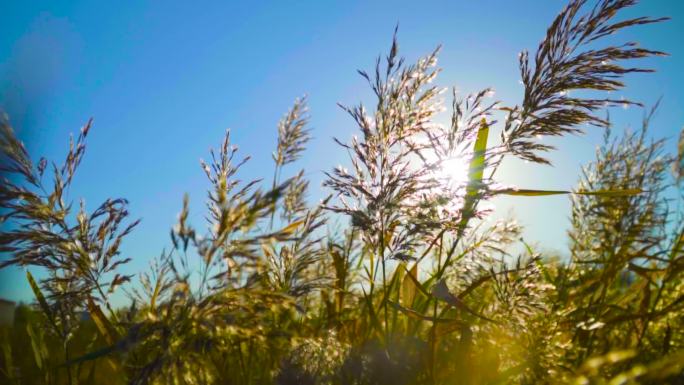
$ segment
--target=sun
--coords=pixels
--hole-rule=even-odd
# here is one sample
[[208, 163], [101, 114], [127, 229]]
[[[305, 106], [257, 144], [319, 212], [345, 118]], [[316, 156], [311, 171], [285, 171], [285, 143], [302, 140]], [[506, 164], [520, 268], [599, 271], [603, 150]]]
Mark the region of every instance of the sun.
[[462, 157], [451, 157], [440, 161], [436, 171], [436, 176], [447, 188], [459, 188], [465, 186], [468, 181], [468, 162]]
[[439, 157], [435, 152], [423, 155], [425, 163], [431, 170], [431, 176], [439, 183], [439, 187], [453, 192], [464, 187], [468, 181], [469, 162], [465, 157], [458, 155], [453, 155], [449, 157]]
[[448, 199], [448, 201], [442, 201], [441, 208], [444, 213], [453, 213], [461, 210], [466, 191], [466, 187], [468, 183], [469, 167], [469, 160], [460, 155], [454, 155], [447, 157], [439, 156], [434, 152], [430, 154], [423, 154], [424, 165], [428, 168], [428, 176], [435, 184], [430, 190], [435, 196]]

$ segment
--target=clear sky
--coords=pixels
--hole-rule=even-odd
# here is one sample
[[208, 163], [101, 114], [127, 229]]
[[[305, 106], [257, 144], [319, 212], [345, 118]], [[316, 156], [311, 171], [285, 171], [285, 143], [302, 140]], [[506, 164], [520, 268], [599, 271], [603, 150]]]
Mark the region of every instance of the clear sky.
[[[331, 141], [333, 136], [348, 141], [356, 127], [336, 103], [351, 104], [368, 99], [370, 91], [355, 70], [371, 68], [377, 55], [388, 50], [394, 26], [399, 23], [400, 49], [410, 62], [443, 43], [439, 64], [444, 69], [438, 84], [457, 87], [465, 93], [489, 86], [496, 88], [496, 98], [513, 105], [522, 99], [516, 53], [523, 49], [534, 49], [565, 2], [560, 0], [488, 1], [324, 1], [200, 2], [174, 1], [124, 2], [9, 0], [0, 4], [0, 103], [34, 158], [63, 159], [70, 135], [91, 117], [95, 118], [85, 157], [71, 191], [72, 199], [84, 198], [90, 210], [107, 197], [128, 197], [133, 218], [142, 218], [142, 223], [123, 246], [124, 255], [134, 258], [124, 271], [139, 272], [170, 243], [168, 235], [180, 209], [184, 192], [191, 194], [193, 223], [201, 227], [206, 181], [197, 161], [207, 156], [209, 147], [218, 145], [226, 128], [230, 128], [241, 152], [254, 157], [243, 169], [242, 178], [270, 177], [272, 170], [271, 152], [275, 146], [277, 121], [297, 97], [308, 93], [314, 139], [301, 163], [312, 180], [312, 200], [321, 197], [322, 172], [346, 161], [346, 155]], [[664, 97], [652, 129], [656, 136], [669, 138], [669, 150], [684, 123], [684, 2], [671, 0], [645, 0], [624, 16], [671, 16], [671, 22], [637, 28], [617, 35], [615, 42], [638, 40], [644, 47], [668, 51], [672, 56], [642, 62], [659, 72], [628, 77], [628, 89], [619, 95], [651, 104]], [[601, 134], [596, 128], [584, 136], [552, 141], [561, 149], [552, 156], [554, 168], [509, 162], [500, 173], [504, 182], [527, 188], [570, 189], [576, 183], [580, 165], [591, 159]], [[563, 197], [503, 199], [496, 202], [497, 215], [514, 214], [526, 227], [525, 237], [547, 249], [565, 250], [569, 199]], [[0, 270], [0, 297], [26, 301], [33, 299], [21, 269]], [[613, 112], [617, 129], [639, 125], [643, 111], [633, 108]]]

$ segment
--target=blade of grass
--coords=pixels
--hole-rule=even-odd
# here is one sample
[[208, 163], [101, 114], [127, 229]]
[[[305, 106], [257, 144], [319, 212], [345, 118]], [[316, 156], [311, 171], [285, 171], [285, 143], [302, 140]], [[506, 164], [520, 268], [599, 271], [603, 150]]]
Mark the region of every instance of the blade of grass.
[[482, 181], [484, 173], [485, 163], [485, 157], [489, 131], [489, 127], [485, 119], [483, 118], [480, 125], [474, 145], [473, 151], [473, 155], [469, 164], [468, 181], [466, 188], [466, 195], [462, 213], [462, 218], [459, 227], [459, 238], [467, 226], [469, 220], [473, 217], [475, 208], [477, 204], [479, 191], [482, 189]]
[[47, 301], [31, 273], [27, 269], [26, 275], [30, 286], [42, 310], [48, 319], [55, 332], [59, 333], [59, 329], [56, 324], [54, 316], [47, 302]]
[[416, 295], [417, 287], [416, 283], [417, 281], [418, 264], [414, 263], [410, 270], [406, 268], [406, 274], [403, 278], [401, 286], [401, 303], [409, 309], [412, 305]]
[[494, 191], [494, 194], [499, 194], [515, 196], [539, 196], [562, 195], [567, 194], [586, 195], [590, 195], [610, 197], [617, 197], [637, 195], [643, 192], [643, 189], [635, 189], [613, 190], [582, 191], [549, 190], [519, 189], [506, 189]]
[[437, 318], [429, 316], [426, 316], [414, 310], [406, 308], [395, 302], [389, 300], [389, 304], [398, 310], [410, 317], [415, 319], [422, 320], [439, 323], [447, 323], [457, 325], [466, 325], [461, 321], [456, 319], [446, 318]]
[[113, 345], [119, 338], [118, 334], [116, 330], [109, 320], [104, 314], [100, 308], [93, 300], [89, 298], [87, 302], [87, 306], [90, 314], [96, 326], [100, 332], [106, 340], [108, 344]]

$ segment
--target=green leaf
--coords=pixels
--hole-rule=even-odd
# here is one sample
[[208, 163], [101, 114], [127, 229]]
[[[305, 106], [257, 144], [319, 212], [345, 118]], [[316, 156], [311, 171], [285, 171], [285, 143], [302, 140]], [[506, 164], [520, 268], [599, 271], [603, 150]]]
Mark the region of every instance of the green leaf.
[[6, 342], [2, 344], [2, 348], [5, 367], [3, 371], [6, 377], [10, 380], [14, 380], [15, 371], [15, 367], [14, 367], [12, 354], [11, 343], [9, 342], [9, 338], [7, 330], [4, 330], [4, 334], [3, 338]]
[[455, 308], [462, 310], [468, 313], [481, 319], [495, 323], [497, 323], [497, 321], [482, 315], [469, 308], [462, 300], [455, 295], [450, 292], [448, 288], [444, 279], [440, 279], [432, 288], [431, 292], [433, 297], [443, 301]]
[[389, 301], [390, 304], [398, 310], [410, 317], [416, 319], [434, 322], [441, 323], [445, 323], [457, 325], [461, 326], [466, 324], [461, 321], [456, 319], [448, 318], [437, 318], [429, 316], [424, 315], [414, 310], [406, 308], [395, 302]]
[[115, 328], [108, 319], [97, 304], [90, 298], [88, 298], [87, 305], [90, 314], [96, 326], [100, 332], [105, 338], [108, 344], [112, 345], [119, 337], [117, 332]]
[[484, 173], [485, 163], [485, 158], [489, 129], [486, 119], [483, 118], [480, 125], [474, 145], [473, 154], [470, 162], [468, 176], [468, 184], [466, 187], [466, 195], [463, 208], [463, 216], [459, 226], [459, 232], [463, 233], [470, 219], [473, 215], [477, 201], [478, 194], [482, 187], [482, 181]]
[[365, 291], [362, 287], [363, 297], [367, 305], [368, 313], [369, 317], [374, 330], [375, 330], [380, 338], [382, 338], [382, 329], [383, 331], [382, 325], [375, 311], [372, 299]]
[[105, 357], [118, 350], [116, 346], [108, 346], [101, 349], [88, 353], [84, 355], [70, 360], [65, 362], [60, 366], [69, 366], [80, 363], [97, 359], [103, 357]]
[[163, 277], [158, 277], [155, 283], [154, 289], [150, 299], [150, 310], [151, 312], [155, 311], [156, 307], [156, 301], [161, 290], [162, 282]]
[[499, 194], [517, 196], [542, 196], [555, 195], [570, 194], [570, 191], [564, 191], [542, 190], [520, 189], [505, 189], [501, 190], [496, 190], [494, 194]]
[[539, 196], [562, 195], [567, 194], [586, 195], [590, 195], [612, 197], [630, 196], [639, 194], [643, 192], [643, 190], [638, 188], [634, 189], [612, 190], [580, 191], [550, 190], [519, 189], [512, 189], [505, 189], [492, 191], [495, 194], [499, 194], [515, 196]]
[[474, 151], [469, 168], [469, 181], [472, 182], [481, 183], [483, 177], [485, 165], [485, 152], [486, 154], [489, 127], [485, 119], [483, 117], [479, 128], [474, 146]]
[[411, 307], [415, 298], [417, 290], [417, 286], [415, 282], [417, 282], [418, 263], [414, 263], [410, 270], [406, 269], [406, 274], [403, 278], [401, 286], [401, 291], [400, 295], [401, 299], [401, 303], [405, 306], [409, 308]]
[[27, 279], [35, 296], [38, 301], [41, 308], [56, 332], [59, 333], [60, 331], [55, 322], [55, 320], [51, 310], [43, 294], [31, 273], [27, 269], [26, 276], [27, 274]]
[[44, 341], [42, 331], [40, 328], [38, 332], [36, 332], [30, 323], [26, 325], [26, 330], [29, 337], [31, 341], [31, 345], [35, 361], [38, 368], [42, 370], [43, 368], [43, 358], [47, 356], [47, 348]]
[[635, 189], [612, 190], [607, 190], [585, 191], [576, 191], [572, 194], [583, 195], [590, 195], [610, 197], [614, 197], [631, 196], [640, 194], [644, 192], [641, 188], [633, 188]]
[[404, 271], [406, 270], [405, 264], [403, 261], [400, 266], [395, 270], [383, 294], [379, 307], [382, 308], [389, 300], [392, 295], [395, 294], [399, 296], [400, 287], [399, 283], [402, 279]]
[[[407, 269], [407, 275], [406, 273], [405, 278], [409, 278], [414, 285], [414, 288], [418, 289], [422, 294], [428, 298], [430, 298], [431, 297], [427, 290], [422, 286], [424, 285], [420, 283], [417, 278], [417, 267], [413, 266], [412, 270], [416, 269], [416, 275], [414, 275], [410, 272]], [[415, 294], [414, 297], [415, 299]]]

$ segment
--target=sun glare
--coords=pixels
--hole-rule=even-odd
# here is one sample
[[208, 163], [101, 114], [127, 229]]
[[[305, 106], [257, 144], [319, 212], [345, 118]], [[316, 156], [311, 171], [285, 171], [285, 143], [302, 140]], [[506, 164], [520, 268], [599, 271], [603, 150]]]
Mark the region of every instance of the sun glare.
[[463, 202], [462, 199], [465, 195], [465, 188], [468, 182], [468, 178], [469, 160], [461, 156], [457, 156], [440, 159], [433, 153], [425, 159], [426, 163], [430, 167], [432, 176], [437, 184], [435, 193], [448, 197], [449, 201], [443, 208], [450, 212], [455, 212], [459, 210]]
[[454, 157], [442, 161], [437, 171], [437, 177], [445, 183], [449, 188], [457, 188], [466, 184], [468, 180], [468, 163], [463, 157]]

